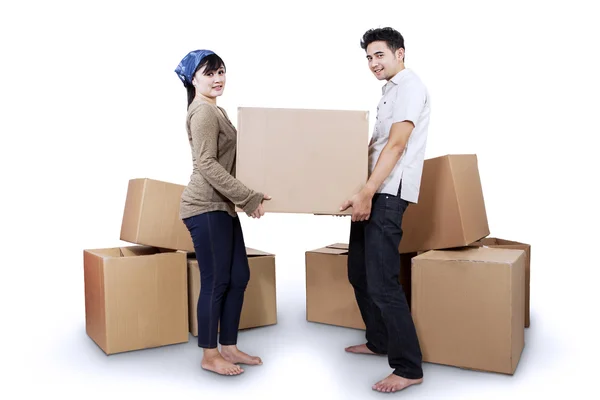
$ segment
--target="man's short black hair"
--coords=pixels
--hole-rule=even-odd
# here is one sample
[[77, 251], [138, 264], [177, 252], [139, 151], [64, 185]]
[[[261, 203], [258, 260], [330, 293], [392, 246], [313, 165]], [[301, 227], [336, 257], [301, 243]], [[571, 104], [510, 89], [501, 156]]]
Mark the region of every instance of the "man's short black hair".
[[383, 28], [377, 28], [368, 30], [363, 36], [360, 44], [362, 49], [366, 50], [368, 45], [376, 41], [385, 41], [388, 47], [394, 54], [399, 48], [405, 49], [404, 44], [404, 39], [402, 35], [396, 30], [390, 27], [385, 27]]

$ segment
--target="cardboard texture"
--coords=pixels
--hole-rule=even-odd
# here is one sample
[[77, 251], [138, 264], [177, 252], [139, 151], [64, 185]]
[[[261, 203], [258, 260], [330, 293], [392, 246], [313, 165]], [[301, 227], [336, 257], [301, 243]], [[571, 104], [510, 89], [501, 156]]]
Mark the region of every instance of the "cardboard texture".
[[238, 131], [236, 177], [250, 188], [270, 195], [272, 199], [263, 203], [266, 212], [302, 213], [321, 214], [351, 214], [351, 209], [339, 213], [339, 206], [362, 188], [368, 178], [368, 144], [369, 136], [368, 111], [324, 110], [239, 107], [238, 112]]
[[525, 297], [524, 306], [525, 318], [524, 323], [526, 328], [530, 327], [530, 274], [531, 252], [531, 245], [529, 244], [503, 239], [491, 237], [486, 237], [470, 245], [474, 246], [481, 246], [493, 248], [520, 249], [526, 252], [525, 273]]
[[187, 251], [194, 251], [191, 235], [179, 217], [180, 199], [185, 186], [146, 178], [130, 179], [128, 187], [121, 228], [120, 239], [132, 243], [169, 249]]
[[403, 237], [399, 247], [401, 253], [453, 248], [467, 245], [489, 235], [489, 229], [476, 155], [447, 155], [442, 157], [431, 158], [424, 161], [420, 193], [417, 204], [410, 204], [403, 216]]
[[[357, 304], [353, 288], [348, 279], [347, 261], [348, 257], [348, 244], [342, 243], [337, 243], [325, 247], [305, 252], [306, 272], [306, 317], [307, 321], [358, 329], [366, 329]], [[409, 268], [402, 268], [399, 276], [399, 280], [406, 292], [410, 293], [410, 258], [416, 254], [409, 254], [401, 256], [401, 263]]]
[[423, 355], [423, 361], [477, 370], [510, 374], [515, 373], [524, 345], [524, 269], [526, 257], [524, 250], [479, 247], [456, 250], [439, 251], [433, 250], [414, 257], [412, 261], [412, 312]]
[[[245, 294], [240, 320], [239, 329], [245, 329], [277, 324], [276, 284], [275, 267], [275, 255], [247, 247], [246, 249], [250, 270], [250, 279]], [[190, 252], [187, 262], [188, 273], [189, 331], [193, 336], [198, 336], [197, 304], [201, 286], [199, 266], [194, 254]]]
[[186, 255], [180, 252], [169, 252], [159, 253], [157, 249], [144, 246], [130, 246], [119, 248], [89, 249], [83, 251], [86, 325], [86, 333], [107, 355], [116, 353], [188, 342], [188, 330]]
[[322, 248], [305, 252], [306, 272], [306, 317], [307, 321], [358, 329], [366, 329], [356, 301], [353, 287], [348, 280], [347, 263], [348, 245], [339, 243]]

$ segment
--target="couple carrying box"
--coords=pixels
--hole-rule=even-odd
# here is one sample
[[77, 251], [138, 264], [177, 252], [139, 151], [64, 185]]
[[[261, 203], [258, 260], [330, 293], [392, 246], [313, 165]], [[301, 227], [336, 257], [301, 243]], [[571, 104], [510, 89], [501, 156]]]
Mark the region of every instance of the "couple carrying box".
[[[369, 178], [364, 187], [340, 206], [340, 212], [352, 207], [351, 227], [348, 254], [348, 278], [354, 289], [358, 305], [366, 327], [366, 343], [346, 348], [351, 353], [386, 354], [393, 372], [387, 377], [373, 385], [373, 389], [383, 392], [394, 392], [423, 381], [421, 350], [406, 298], [398, 279], [400, 256], [398, 250], [402, 235], [402, 217], [407, 207], [418, 200], [429, 123], [430, 101], [426, 87], [415, 73], [404, 65], [405, 48], [403, 36], [391, 27], [368, 30], [363, 36], [360, 45], [365, 50], [368, 66], [378, 80], [388, 81], [383, 87], [373, 134], [369, 146]], [[204, 349], [202, 368], [224, 375], [238, 375], [244, 371], [238, 364], [260, 365], [262, 361], [237, 349], [238, 328], [245, 290], [250, 275], [241, 226], [235, 210], [236, 205], [254, 219], [264, 215], [263, 201], [271, 199], [268, 195], [252, 190], [235, 178], [235, 163], [237, 132], [224, 109], [216, 105], [216, 100], [223, 92], [226, 80], [225, 62], [211, 50], [196, 50], [187, 54], [175, 70], [187, 89], [188, 107], [186, 126], [193, 162], [193, 172], [181, 198], [180, 216], [190, 233], [200, 267], [201, 289], [198, 301], [198, 345]], [[220, 321], [220, 335], [217, 340], [217, 328]]]

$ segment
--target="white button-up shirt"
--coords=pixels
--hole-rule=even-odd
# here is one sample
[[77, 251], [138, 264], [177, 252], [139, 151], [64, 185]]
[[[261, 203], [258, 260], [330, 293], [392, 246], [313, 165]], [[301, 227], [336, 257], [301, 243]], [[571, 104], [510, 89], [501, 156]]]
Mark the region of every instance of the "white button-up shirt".
[[418, 76], [411, 70], [405, 68], [397, 74], [382, 87], [382, 97], [377, 108], [377, 115], [373, 133], [369, 147], [369, 176], [373, 171], [378, 159], [389, 138], [391, 127], [393, 123], [405, 121], [413, 121], [414, 128], [409, 138], [403, 154], [389, 176], [385, 180], [377, 192], [397, 195], [400, 182], [402, 182], [401, 198], [416, 204], [418, 201], [430, 114], [430, 101], [428, 91]]

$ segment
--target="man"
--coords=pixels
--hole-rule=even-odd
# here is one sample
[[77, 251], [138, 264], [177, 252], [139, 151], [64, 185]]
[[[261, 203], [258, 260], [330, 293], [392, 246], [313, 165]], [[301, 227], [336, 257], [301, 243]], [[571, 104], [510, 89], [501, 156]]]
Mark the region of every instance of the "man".
[[427, 89], [416, 74], [404, 65], [405, 49], [403, 35], [391, 28], [379, 28], [366, 31], [361, 41], [361, 46], [366, 52], [369, 67], [378, 80], [386, 80], [378, 107], [373, 135], [369, 145], [369, 178], [362, 190], [341, 206], [340, 211], [353, 207], [348, 258], [348, 278], [354, 289], [357, 302], [366, 327], [366, 343], [346, 348], [351, 353], [387, 355], [393, 373], [374, 385], [373, 389], [382, 392], [394, 392], [423, 381], [422, 356], [415, 328], [404, 291], [398, 279], [400, 268], [399, 246], [402, 236], [402, 217], [409, 203], [417, 203], [419, 193], [429, 120], [430, 102]]

